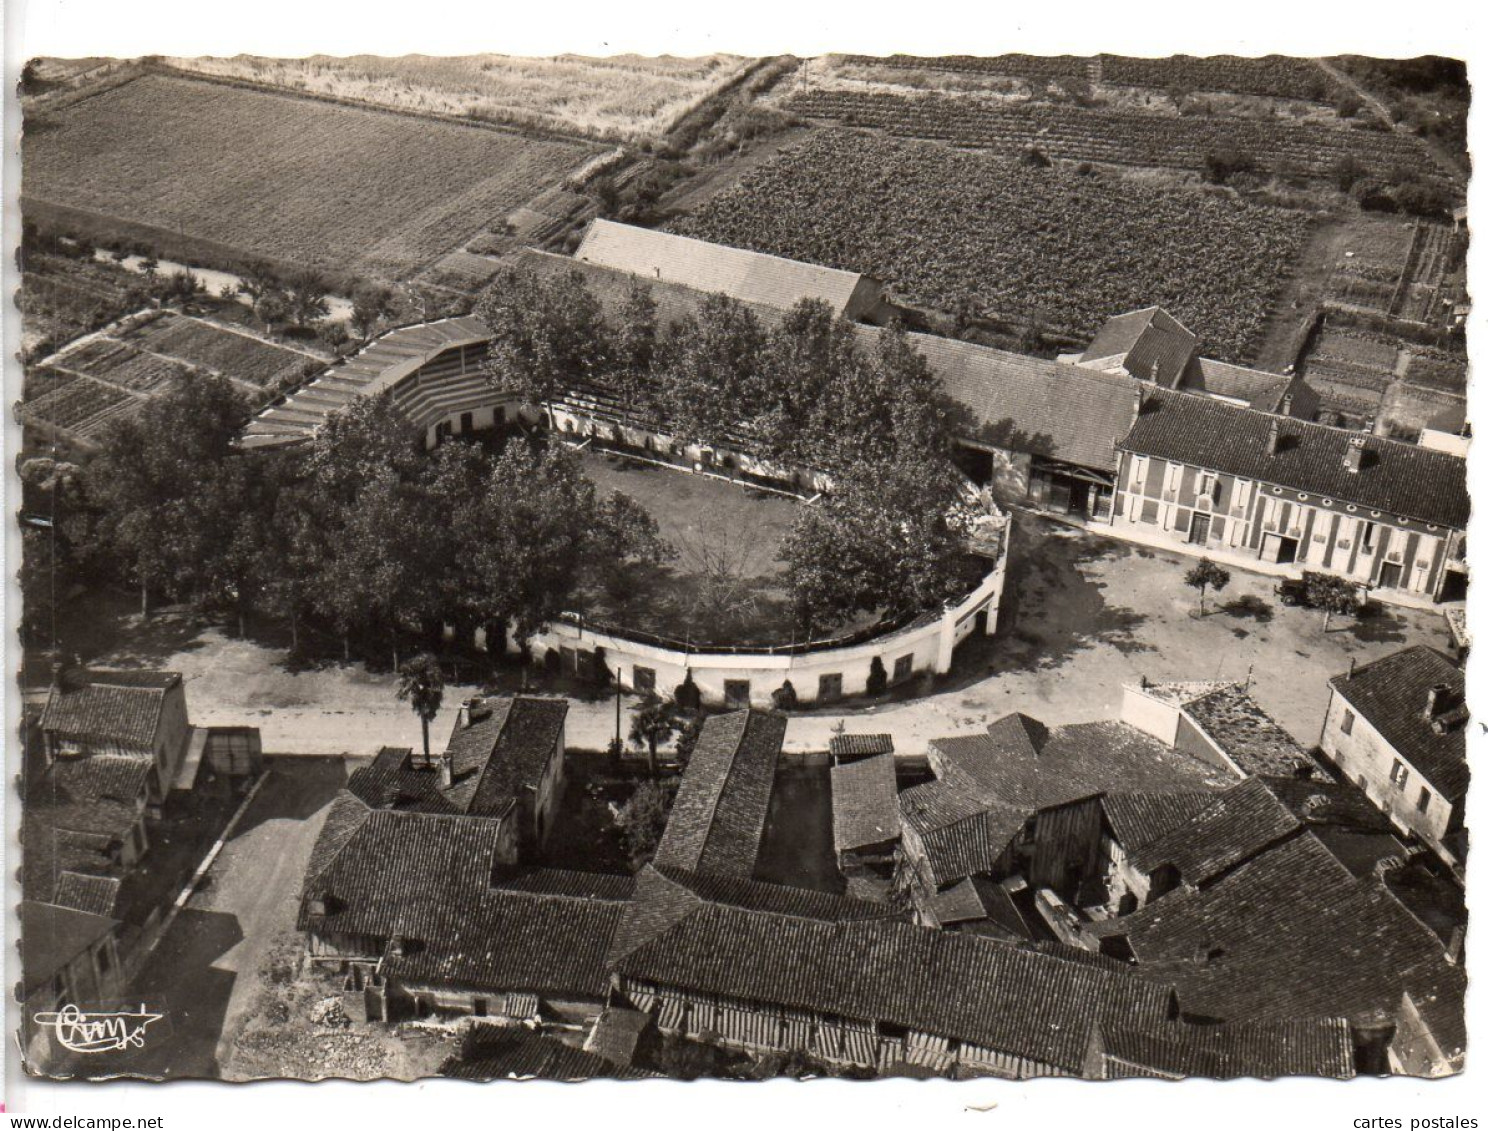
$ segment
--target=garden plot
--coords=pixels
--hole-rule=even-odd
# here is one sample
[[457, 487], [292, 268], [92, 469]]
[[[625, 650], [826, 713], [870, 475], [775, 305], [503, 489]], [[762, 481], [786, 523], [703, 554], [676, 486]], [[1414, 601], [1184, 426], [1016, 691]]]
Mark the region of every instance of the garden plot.
[[298, 375], [310, 363], [323, 364], [323, 360], [305, 352], [274, 344], [238, 331], [228, 329], [184, 315], [168, 314], [124, 334], [124, 341], [153, 354], [168, 356], [187, 364], [211, 370], [258, 388], [266, 388], [287, 376]]

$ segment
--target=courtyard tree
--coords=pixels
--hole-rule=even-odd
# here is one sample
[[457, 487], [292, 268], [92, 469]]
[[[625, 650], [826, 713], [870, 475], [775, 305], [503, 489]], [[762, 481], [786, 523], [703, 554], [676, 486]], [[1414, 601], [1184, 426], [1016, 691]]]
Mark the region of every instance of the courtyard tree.
[[671, 326], [659, 346], [657, 362], [661, 387], [660, 398], [665, 414], [679, 434], [692, 441], [709, 446], [723, 445], [739, 429], [741, 406], [747, 405], [764, 347], [765, 336], [757, 317], [742, 303], [721, 295], [709, 295], [700, 303], [695, 313]]
[[426, 764], [430, 761], [431, 753], [430, 748], [429, 727], [437, 716], [442, 704], [444, 685], [443, 673], [437, 657], [429, 653], [419, 653], [402, 665], [398, 673], [397, 698], [409, 704], [421, 722], [423, 752]]
[[649, 780], [640, 783], [627, 801], [620, 808], [616, 818], [627, 853], [634, 868], [639, 869], [653, 859], [666, 825], [668, 806], [666, 793], [660, 782]]
[[1186, 572], [1184, 580], [1186, 585], [1199, 591], [1199, 604], [1197, 613], [1200, 618], [1206, 616], [1205, 599], [1208, 591], [1221, 592], [1228, 584], [1231, 578], [1230, 572], [1207, 558], [1203, 558]]
[[837, 426], [823, 415], [830, 410], [827, 401], [834, 382], [857, 362], [856, 337], [851, 323], [836, 317], [822, 300], [804, 299], [790, 309], [781, 324], [769, 336], [745, 404], [752, 405], [752, 423], [767, 451], [773, 456], [799, 463], [818, 462], [817, 433]]
[[633, 713], [629, 738], [632, 744], [647, 751], [649, 773], [653, 779], [658, 776], [657, 753], [659, 745], [673, 737], [682, 727], [683, 721], [679, 707], [674, 700], [651, 696], [639, 705]]
[[577, 271], [544, 280], [528, 267], [513, 267], [500, 271], [483, 293], [474, 312], [492, 331], [486, 369], [489, 379], [499, 388], [517, 390], [531, 403], [544, 406], [550, 430], [553, 426], [552, 402], [572, 387], [594, 375], [601, 368], [606, 334], [601, 307]]
[[320, 273], [312, 269], [299, 269], [290, 274], [284, 282], [283, 293], [288, 319], [298, 326], [308, 328], [329, 314], [329, 285]]
[[616, 602], [627, 598], [635, 588], [637, 570], [654, 568], [677, 557], [677, 550], [661, 537], [657, 520], [640, 504], [623, 492], [614, 492], [597, 504], [586, 553], [590, 569], [607, 595]]
[[653, 390], [652, 373], [657, 341], [657, 307], [649, 286], [634, 278], [629, 284], [609, 332], [608, 366], [610, 378], [621, 395], [626, 413], [649, 414]]
[[351, 326], [359, 337], [364, 340], [370, 338], [381, 322], [392, 315], [394, 308], [393, 294], [389, 289], [380, 285], [370, 284], [356, 289], [353, 295], [353, 307], [350, 319]]
[[1305, 571], [1303, 579], [1305, 584], [1307, 601], [1312, 606], [1323, 610], [1324, 618], [1322, 631], [1326, 634], [1329, 630], [1332, 617], [1336, 614], [1355, 614], [1359, 607], [1358, 587], [1354, 583], [1343, 577], [1318, 571]]

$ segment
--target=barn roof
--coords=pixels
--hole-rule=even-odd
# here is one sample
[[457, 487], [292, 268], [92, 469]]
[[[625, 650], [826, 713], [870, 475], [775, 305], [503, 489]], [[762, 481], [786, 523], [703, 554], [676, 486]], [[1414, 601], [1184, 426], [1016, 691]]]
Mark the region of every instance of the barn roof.
[[590, 224], [573, 258], [668, 283], [676, 283], [705, 292], [722, 294], [749, 303], [785, 309], [806, 298], [822, 300], [838, 315], [846, 315], [864, 275], [597, 218]]
[[841, 853], [897, 839], [900, 831], [895, 764], [893, 754], [880, 754], [855, 762], [835, 765], [830, 769], [834, 846]]
[[1173, 388], [1181, 379], [1195, 352], [1197, 337], [1162, 308], [1154, 306], [1111, 317], [1103, 325], [1080, 358], [1081, 365], [1109, 362], [1120, 364], [1132, 376]]
[[748, 709], [707, 718], [687, 766], [655, 856], [655, 865], [688, 871], [711, 872], [749, 877], [753, 872], [765, 824], [778, 759], [786, 728], [786, 718]]
[[1303, 1018], [1218, 1025], [1179, 1025], [1160, 1030], [1139, 1030], [1120, 1026], [1102, 1027], [1097, 1038], [1104, 1065], [1104, 1079], [1159, 1076], [1170, 1078], [1206, 1077], [1217, 1078], [1257, 1077], [1264, 1078], [1299, 1075], [1347, 1079], [1355, 1076], [1353, 1035], [1346, 1018]]
[[110, 917], [48, 903], [27, 900], [21, 902], [18, 909], [21, 931], [20, 938], [23, 998], [50, 982], [52, 977], [95, 944], [113, 932], [118, 923]]
[[[1140, 412], [1119, 447], [1134, 454], [1174, 461], [1377, 510], [1383, 514], [1456, 529], [1465, 528], [1470, 507], [1465, 461], [1452, 455], [1377, 436], [1266, 414], [1178, 390], [1149, 389]], [[1349, 472], [1346, 460], [1351, 444], [1362, 444], [1364, 453], [1360, 470]], [[1276, 428], [1276, 452], [1270, 451], [1271, 430]]]
[[1171, 991], [1124, 971], [1078, 962], [976, 936], [946, 932], [892, 920], [831, 922], [744, 911], [708, 903], [677, 903], [674, 893], [654, 889], [655, 875], [643, 872], [635, 904], [626, 912], [638, 922], [616, 934], [627, 942], [615, 965], [626, 976], [691, 991], [802, 1009], [868, 1022], [881, 1021], [956, 1039], [1079, 1072], [1093, 1020], [1122, 1018], [1134, 1025], [1163, 1025], [1172, 1014]]
[[1316, 413], [1321, 401], [1317, 392], [1300, 377], [1272, 373], [1196, 356], [1189, 365], [1180, 387], [1188, 391], [1235, 399], [1256, 410], [1271, 413], [1281, 412], [1284, 398], [1290, 394], [1291, 399], [1284, 414], [1310, 421]]
[[[1469, 777], [1466, 746], [1465, 680], [1462, 670], [1447, 657], [1427, 646], [1417, 644], [1357, 668], [1350, 674], [1335, 676], [1330, 682], [1335, 691], [1385, 739], [1392, 749], [1452, 802], [1465, 796]], [[1425, 713], [1429, 692], [1436, 685], [1445, 685], [1449, 696], [1444, 709], [1439, 709], [1436, 718], [1447, 722], [1439, 731]]]
[[78, 740], [114, 744], [147, 752], [153, 746], [166, 694], [181, 683], [180, 674], [171, 672], [91, 670], [77, 674], [77, 683], [54, 684], [49, 693], [40, 724], [43, 731]]

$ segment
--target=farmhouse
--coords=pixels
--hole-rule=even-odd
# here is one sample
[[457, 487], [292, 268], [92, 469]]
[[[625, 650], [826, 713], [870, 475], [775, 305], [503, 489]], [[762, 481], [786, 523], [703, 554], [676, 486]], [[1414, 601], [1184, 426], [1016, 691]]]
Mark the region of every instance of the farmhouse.
[[1112, 531], [1196, 551], [1211, 550], [1278, 565], [1305, 565], [1354, 579], [1362, 584], [1436, 600], [1458, 598], [1465, 590], [1465, 529], [1469, 508], [1464, 462], [1454, 456], [1395, 441], [1232, 407], [1186, 393], [1155, 389], [1146, 395], [1131, 431], [1117, 444], [1122, 458]]
[[513, 863], [539, 849], [549, 833], [564, 784], [565, 723], [569, 703], [563, 699], [518, 696], [506, 699], [473, 699], [462, 705], [443, 754], [427, 759], [407, 748], [384, 747], [370, 765], [358, 769], [347, 782], [347, 790], [373, 809], [489, 818], [503, 826], [499, 838], [503, 862]]
[[1314, 419], [1321, 403], [1316, 392], [1300, 377], [1269, 373], [1201, 357], [1197, 354], [1198, 337], [1162, 308], [1154, 306], [1109, 318], [1083, 353], [1060, 359], [1099, 371], [1117, 373], [1164, 388], [1183, 390], [1260, 411], [1307, 420]]
[[40, 721], [46, 763], [103, 755], [134, 759], [144, 767], [149, 802], [158, 806], [173, 788], [189, 788], [191, 781], [180, 779], [187, 760], [190, 733], [183, 680], [177, 672], [119, 671], [60, 666], [56, 671]]
[[1417, 836], [1450, 866], [1460, 867], [1466, 855], [1464, 812], [1469, 775], [1466, 746], [1468, 715], [1463, 671], [1443, 655], [1425, 646], [1415, 645], [1331, 679], [1330, 698], [1320, 741], [1323, 754], [1404, 832]]

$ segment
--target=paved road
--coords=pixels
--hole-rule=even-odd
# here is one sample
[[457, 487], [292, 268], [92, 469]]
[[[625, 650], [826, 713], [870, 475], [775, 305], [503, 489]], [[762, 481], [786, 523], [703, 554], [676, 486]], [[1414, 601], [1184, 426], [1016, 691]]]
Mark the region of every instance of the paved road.
[[232, 1038], [233, 1026], [255, 996], [258, 970], [273, 939], [292, 927], [303, 873], [330, 800], [346, 777], [341, 760], [305, 758], [272, 762], [270, 776], [209, 871], [206, 883], [182, 911], [135, 980], [131, 994], [167, 1015], [145, 1046], [117, 1066], [122, 1071], [167, 1077], [216, 1077], [223, 1043]]

